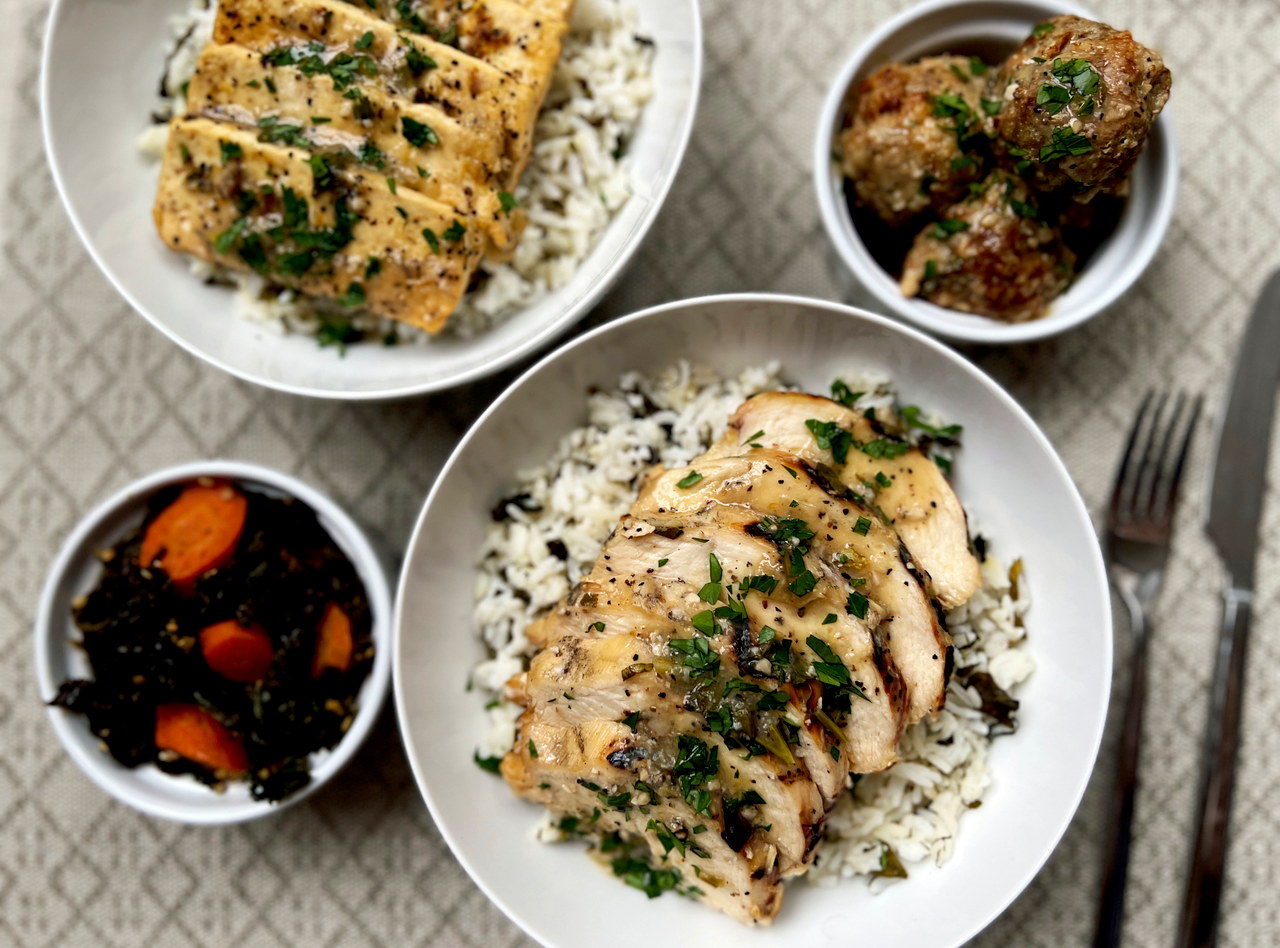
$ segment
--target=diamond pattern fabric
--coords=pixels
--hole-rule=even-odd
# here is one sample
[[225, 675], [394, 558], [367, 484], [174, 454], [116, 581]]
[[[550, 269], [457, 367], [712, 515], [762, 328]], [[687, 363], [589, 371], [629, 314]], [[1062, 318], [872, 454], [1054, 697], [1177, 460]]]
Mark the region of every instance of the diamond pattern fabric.
[[[19, 946], [517, 946], [531, 943], [475, 887], [449, 853], [414, 787], [389, 710], [356, 763], [309, 801], [258, 823], [213, 831], [149, 820], [106, 797], [82, 775], [54, 739], [34, 682], [30, 631], [39, 588], [57, 546], [90, 504], [156, 467], [211, 455], [249, 459], [297, 472], [346, 506], [386, 551], [398, 557], [435, 473], [466, 426], [516, 372], [440, 395], [391, 405], [340, 405], [259, 391], [191, 358], [134, 315], [93, 266], [59, 206], [39, 140], [38, 61], [47, 10], [44, 0], [0, 0], [6, 30], [0, 40], [0, 181], [6, 205], [0, 231], [0, 656], [0, 944]], [[1206, 394], [1211, 417], [1220, 406], [1236, 337], [1267, 272], [1280, 261], [1280, 228], [1271, 185], [1280, 171], [1280, 4], [1263, 0], [1096, 0], [1100, 16], [1160, 48], [1176, 76], [1173, 100], [1182, 151], [1183, 178], [1177, 215], [1158, 259], [1126, 299], [1084, 328], [1037, 345], [965, 352], [1015, 393], [1060, 450], [1093, 511], [1101, 511], [1124, 430], [1144, 390], [1171, 383]], [[819, 222], [807, 166], [819, 103], [841, 61], [869, 30], [908, 4], [900, 0], [704, 0], [706, 76], [697, 126], [678, 183], [632, 269], [584, 325], [671, 299], [728, 291], [770, 290], [867, 303], [836, 270]], [[1169, 944], [1180, 899], [1222, 573], [1200, 527], [1197, 507], [1211, 443], [1207, 424], [1197, 443], [1176, 548], [1158, 614], [1127, 932], [1133, 945]], [[1273, 801], [1280, 782], [1280, 689], [1280, 495], [1280, 467], [1275, 469], [1265, 518], [1241, 767], [1221, 938], [1223, 948], [1275, 945], [1280, 938], [1280, 817]], [[1062, 844], [1035, 882], [973, 945], [1064, 946], [1089, 942], [1101, 853], [1100, 821], [1109, 767], [1105, 761]]]

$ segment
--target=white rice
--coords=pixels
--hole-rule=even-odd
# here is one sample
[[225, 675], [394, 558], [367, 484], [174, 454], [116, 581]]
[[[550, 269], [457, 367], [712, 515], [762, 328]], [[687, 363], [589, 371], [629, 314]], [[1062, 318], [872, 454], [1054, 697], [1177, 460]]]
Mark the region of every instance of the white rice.
[[[481, 333], [568, 282], [614, 215], [627, 203], [633, 191], [626, 150], [652, 92], [652, 44], [639, 36], [636, 7], [622, 0], [577, 0], [569, 33], [536, 126], [534, 152], [514, 194], [529, 221], [510, 260], [485, 259], [479, 268], [476, 286], [463, 297], [444, 334], [466, 337]], [[317, 334], [327, 319], [296, 293], [271, 286], [258, 275], [229, 270], [192, 258], [191, 269], [200, 279], [234, 285], [237, 314], [283, 333]], [[199, 0], [190, 10], [170, 21], [173, 47], [166, 74], [166, 88], [178, 91], [194, 72], [199, 50], [210, 40], [217, 4]], [[367, 314], [343, 315], [373, 339], [395, 333], [401, 341], [430, 342], [431, 334]], [[159, 159], [163, 152], [168, 126], [156, 123], [141, 136], [138, 145], [146, 156]], [[177, 98], [162, 97], [153, 116], [163, 122], [182, 106]]]
[[[492, 655], [473, 670], [472, 683], [491, 698], [479, 754], [500, 757], [512, 748], [520, 706], [499, 699], [506, 680], [525, 667], [535, 650], [523, 634], [529, 623], [555, 605], [591, 566], [616, 523], [633, 502], [640, 477], [655, 463], [682, 467], [722, 435], [733, 410], [751, 394], [787, 388], [777, 364], [751, 368], [730, 379], [682, 362], [650, 378], [634, 372], [623, 377], [616, 390], [589, 395], [587, 424], [566, 434], [546, 464], [518, 473], [506, 519], [491, 526], [481, 556], [475, 592], [475, 625]], [[826, 840], [806, 878], [821, 885], [849, 876], [878, 876], [891, 852], [907, 868], [928, 859], [941, 865], [951, 856], [962, 812], [980, 804], [991, 781], [986, 762], [993, 733], [992, 720], [980, 711], [981, 697], [954, 676], [943, 712], [908, 729], [900, 745], [901, 761], [885, 772], [858, 778], [853, 791], [842, 796], [828, 816]], [[1024, 582], [1015, 596], [1006, 566], [990, 555], [982, 567], [983, 585], [966, 604], [946, 616], [956, 647], [956, 667], [989, 673], [998, 686], [1010, 691], [1034, 671], [1021, 618], [1029, 608]], [[861, 382], [869, 391], [857, 407], [883, 406], [893, 401], [887, 384]], [[562, 836], [545, 820], [536, 830], [540, 839], [553, 840]], [[563, 543], [564, 560], [551, 553]], [[876, 888], [890, 880], [875, 878]]]

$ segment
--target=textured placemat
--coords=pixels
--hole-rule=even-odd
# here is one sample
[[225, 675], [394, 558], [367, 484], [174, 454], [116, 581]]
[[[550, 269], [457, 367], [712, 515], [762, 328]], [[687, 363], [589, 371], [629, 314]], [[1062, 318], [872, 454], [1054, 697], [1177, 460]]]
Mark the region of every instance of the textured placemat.
[[[148, 819], [110, 801], [81, 775], [54, 739], [32, 681], [30, 628], [40, 582], [57, 545], [88, 506], [133, 478], [162, 465], [215, 454], [250, 459], [299, 473], [343, 503], [397, 557], [436, 470], [466, 424], [511, 375], [429, 399], [384, 406], [344, 406], [272, 394], [233, 380], [185, 355], [127, 309], [85, 255], [60, 209], [42, 155], [38, 131], [38, 53], [47, 8], [42, 0], [0, 0], [0, 116], [4, 211], [0, 218], [0, 717], [0, 943], [18, 945], [515, 945], [527, 940], [493, 908], [452, 859], [414, 790], [389, 712], [355, 765], [309, 802], [254, 825], [198, 831]], [[1215, 413], [1242, 320], [1267, 271], [1280, 260], [1280, 233], [1271, 186], [1280, 164], [1280, 7], [1269, 1], [1099, 0], [1101, 15], [1162, 49], [1176, 76], [1174, 98], [1184, 173], [1178, 213], [1161, 255], [1137, 288], [1105, 317], [1059, 340], [1012, 350], [976, 350], [968, 354], [1010, 388], [1044, 426], [1095, 511], [1105, 497], [1119, 442], [1143, 390], [1170, 383], [1205, 392]], [[810, 185], [808, 163], [815, 116], [826, 83], [853, 44], [903, 3], [880, 0], [704, 0], [708, 66], [699, 120], [679, 182], [631, 272], [588, 322], [668, 299], [713, 292], [764, 289], [839, 298]], [[1222, 572], [1200, 529], [1195, 504], [1187, 504], [1157, 626], [1129, 919], [1131, 944], [1169, 944], [1179, 902]], [[1280, 783], [1280, 687], [1280, 507], [1275, 489], [1265, 523], [1241, 780], [1238, 788], [1222, 944], [1270, 946], [1280, 942], [1280, 821], [1273, 803]], [[1039, 879], [975, 944], [1055, 946], [1087, 943], [1100, 861], [1098, 779], [1074, 824]], [[1198, 501], [1209, 443], [1207, 425], [1192, 465], [1189, 495]]]

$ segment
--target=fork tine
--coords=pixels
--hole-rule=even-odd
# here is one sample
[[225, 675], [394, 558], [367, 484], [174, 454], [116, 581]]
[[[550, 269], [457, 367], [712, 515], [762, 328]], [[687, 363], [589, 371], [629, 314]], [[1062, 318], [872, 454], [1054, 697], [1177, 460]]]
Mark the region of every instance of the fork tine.
[[1171, 520], [1175, 509], [1180, 483], [1203, 403], [1203, 395], [1197, 395], [1191, 404], [1189, 415], [1185, 421], [1180, 445], [1172, 469], [1169, 474], [1162, 507], [1158, 514], [1161, 521], [1166, 522]]
[[1159, 474], [1159, 458], [1156, 454], [1157, 439], [1162, 426], [1169, 397], [1168, 392], [1162, 392], [1156, 400], [1150, 424], [1147, 430], [1138, 470], [1133, 480], [1133, 489], [1129, 504], [1129, 512], [1131, 517], [1146, 517], [1149, 509], [1151, 492]]
[[1144, 503], [1140, 509], [1147, 519], [1159, 519], [1156, 515], [1158, 501], [1163, 507], [1163, 500], [1170, 482], [1173, 447], [1186, 400], [1185, 393], [1179, 392], [1174, 399], [1172, 408], [1167, 419], [1162, 418], [1163, 426], [1156, 426], [1151, 439], [1156, 440], [1156, 431], [1163, 430], [1163, 436], [1160, 440], [1159, 453], [1153, 458], [1153, 468]]
[[1126, 504], [1121, 502], [1132, 493], [1129, 482], [1129, 472], [1135, 449], [1147, 413], [1154, 396], [1154, 390], [1148, 390], [1143, 397], [1128, 436], [1121, 463], [1113, 485], [1108, 514], [1109, 521], [1113, 525], [1122, 520], [1121, 513]]

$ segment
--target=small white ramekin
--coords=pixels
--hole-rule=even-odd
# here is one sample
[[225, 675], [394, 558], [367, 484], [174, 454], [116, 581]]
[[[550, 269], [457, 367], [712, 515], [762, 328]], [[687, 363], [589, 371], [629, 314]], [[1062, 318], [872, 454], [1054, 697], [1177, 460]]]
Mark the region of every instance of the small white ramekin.
[[95, 552], [114, 544], [126, 531], [142, 522], [149, 498], [166, 487], [200, 477], [227, 478], [269, 494], [294, 497], [309, 506], [340, 550], [349, 557], [363, 583], [372, 613], [373, 665], [360, 691], [358, 709], [351, 727], [335, 747], [311, 756], [311, 782], [280, 803], [253, 800], [245, 783], [233, 783], [220, 793], [189, 777], [166, 774], [153, 765], [125, 768], [100, 747], [85, 717], [55, 706], [49, 708], [53, 729], [72, 758], [96, 785], [118, 800], [150, 815], [195, 825], [229, 824], [256, 819], [295, 803], [317, 790], [351, 759], [374, 725], [389, 689], [391, 662], [391, 598], [385, 567], [360, 527], [328, 497], [291, 475], [246, 462], [213, 460], [182, 464], [147, 475], [101, 503], [80, 521], [55, 558], [42, 592], [35, 620], [35, 667], [41, 700], [50, 701], [64, 679], [91, 677], [92, 671], [82, 649], [72, 643], [80, 638], [71, 616], [72, 600], [90, 590], [101, 578], [101, 564]]
[[904, 298], [895, 279], [876, 262], [856, 229], [844, 192], [842, 174], [831, 157], [850, 89], [883, 64], [947, 52], [1006, 54], [1027, 36], [1033, 25], [1065, 12], [1096, 20], [1100, 17], [1066, 0], [930, 0], [893, 17], [870, 35], [852, 54], [832, 83], [821, 110], [814, 147], [814, 180], [823, 226], [843, 263], [886, 312], [949, 340], [986, 344], [1014, 344], [1048, 337], [1082, 324], [1112, 304], [1135, 283], [1153, 258], [1169, 226], [1176, 200], [1178, 165], [1173, 118], [1167, 106], [1159, 116], [1131, 178], [1131, 192], [1120, 221], [1082, 269], [1069, 289], [1053, 303], [1048, 314], [1041, 319], [1015, 324], [946, 309], [917, 298]]

